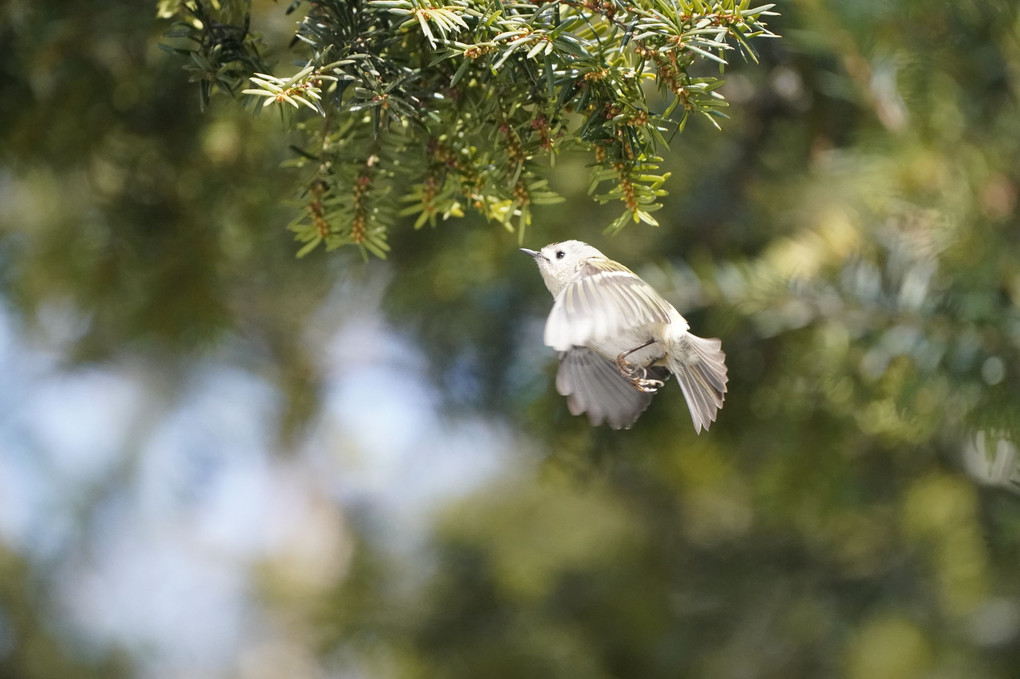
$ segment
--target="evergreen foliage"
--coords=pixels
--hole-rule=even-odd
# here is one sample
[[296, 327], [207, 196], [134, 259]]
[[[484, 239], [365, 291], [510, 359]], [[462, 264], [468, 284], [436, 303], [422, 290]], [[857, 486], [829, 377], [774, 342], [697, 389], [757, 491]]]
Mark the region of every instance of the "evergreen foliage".
[[182, 41], [174, 50], [188, 58], [186, 67], [200, 83], [203, 103], [215, 89], [249, 96], [259, 108], [277, 104], [294, 109], [293, 123], [303, 134], [295, 165], [308, 169], [298, 199], [300, 216], [289, 226], [303, 244], [299, 256], [324, 243], [328, 250], [352, 243], [382, 258], [388, 249], [387, 232], [398, 216], [413, 216], [415, 228], [463, 215], [469, 209], [524, 236], [534, 206], [562, 200], [547, 184], [559, 153], [576, 149], [590, 156], [590, 194], [599, 202], [619, 202], [624, 210], [606, 229], [615, 233], [631, 221], [658, 225], [652, 213], [661, 208], [668, 174], [659, 169], [669, 139], [697, 115], [717, 126], [727, 102], [719, 92], [722, 70], [735, 53], [756, 60], [752, 39], [773, 36], [766, 24], [772, 5], [751, 6], [749, 0], [561, 0], [546, 2], [496, 2], [492, 0], [310, 0], [295, 37], [302, 59], [296, 74], [269, 74], [241, 1], [217, 6], [194, 0], [161, 9], [180, 18], [170, 35]]
[[[541, 346], [541, 326], [550, 301], [532, 262], [515, 251], [517, 235], [498, 228], [391, 229], [389, 261], [358, 266], [355, 246], [295, 263], [280, 193], [292, 177], [275, 109], [321, 125], [307, 104], [279, 102], [257, 117], [220, 95], [203, 115], [177, 58], [157, 49], [166, 31], [143, 5], [9, 1], [0, 10], [4, 106], [0, 108], [0, 594], [0, 676], [32, 679], [136, 676], [629, 677], [1015, 678], [1020, 664], [1020, 144], [1020, 6], [1013, 0], [960, 3], [899, 0], [789, 1], [771, 26], [783, 39], [756, 42], [760, 64], [729, 74], [730, 117], [722, 134], [679, 134], [660, 165], [672, 188], [658, 228], [631, 228], [612, 240], [597, 232], [616, 215], [585, 195], [591, 153], [560, 153], [554, 183], [566, 201], [529, 234], [529, 245], [580, 236], [632, 267], [676, 304], [699, 332], [722, 338], [733, 382], [711, 436], [695, 436], [676, 387], [664, 390], [634, 429], [616, 433], [571, 416], [553, 385], [555, 357]], [[196, 77], [217, 65], [206, 92], [258, 89], [249, 76], [276, 73], [270, 44], [287, 44], [286, 3], [253, 2], [251, 25], [265, 28], [261, 44], [244, 30], [247, 3], [221, 0], [214, 15], [252, 63], [189, 40]], [[474, 460], [496, 447], [503, 458], [493, 480], [439, 504], [422, 509], [412, 502], [446, 479], [456, 450]], [[400, 514], [387, 514], [379, 497], [400, 503]]]

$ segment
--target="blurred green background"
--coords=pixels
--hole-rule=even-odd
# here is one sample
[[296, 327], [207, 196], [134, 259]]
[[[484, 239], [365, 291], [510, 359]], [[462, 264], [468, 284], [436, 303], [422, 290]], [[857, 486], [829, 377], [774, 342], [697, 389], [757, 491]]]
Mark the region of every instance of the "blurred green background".
[[[580, 237], [636, 270], [674, 302], [700, 335], [722, 337], [730, 368], [730, 394], [711, 433], [695, 436], [679, 389], [668, 384], [631, 432], [590, 428], [554, 391], [555, 360], [540, 338], [551, 299], [512, 233], [469, 219], [391, 233], [391, 259], [367, 262], [344, 250], [295, 260], [287, 225], [296, 177], [281, 168], [289, 138], [271, 113], [255, 118], [224, 97], [203, 114], [179, 62], [157, 48], [165, 28], [148, 4], [6, 1], [0, 16], [0, 677], [61, 677], [636, 677], [1009, 678], [1020, 673], [1020, 475], [1014, 443], [1020, 433], [1020, 13], [1012, 0], [970, 2], [790, 0], [770, 24], [783, 38], [760, 45], [761, 64], [737, 64], [727, 73], [731, 116], [722, 133], [695, 123], [673, 142], [663, 227], [633, 226], [609, 240], [600, 231], [616, 214], [587, 200], [583, 159], [561, 158], [553, 181], [568, 202], [537, 211], [527, 246]], [[281, 4], [258, 1], [252, 24], [283, 46], [295, 26]]]

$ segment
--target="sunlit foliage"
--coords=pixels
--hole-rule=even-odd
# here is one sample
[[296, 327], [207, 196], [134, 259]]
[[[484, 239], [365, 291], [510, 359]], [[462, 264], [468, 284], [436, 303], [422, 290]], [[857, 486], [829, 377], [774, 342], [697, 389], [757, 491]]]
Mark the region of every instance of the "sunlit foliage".
[[[300, 196], [301, 214], [291, 225], [306, 254], [323, 242], [328, 250], [351, 244], [382, 258], [388, 249], [387, 236], [396, 215], [413, 215], [415, 229], [474, 211], [521, 234], [532, 220], [532, 207], [561, 201], [547, 182], [563, 150], [583, 150], [592, 166], [590, 192], [599, 202], [620, 202], [625, 210], [606, 228], [614, 233], [630, 222], [658, 223], [651, 213], [661, 208], [667, 176], [658, 171], [668, 141], [693, 115], [706, 117], [716, 128], [727, 103], [720, 93], [722, 68], [737, 54], [755, 59], [751, 41], [773, 35], [765, 24], [771, 4], [753, 7], [745, 0], [499, 2], [458, 0], [444, 4], [430, 0], [311, 0], [296, 32], [300, 70], [296, 73], [268, 73], [247, 13], [237, 19], [244, 3], [229, 3], [217, 12], [204, 2], [181, 2], [172, 13], [181, 19], [170, 35], [200, 84], [203, 102], [216, 90], [249, 95], [260, 108], [276, 104], [295, 109], [302, 138], [297, 165], [309, 168]], [[715, 74], [700, 67], [707, 62], [716, 66]]]

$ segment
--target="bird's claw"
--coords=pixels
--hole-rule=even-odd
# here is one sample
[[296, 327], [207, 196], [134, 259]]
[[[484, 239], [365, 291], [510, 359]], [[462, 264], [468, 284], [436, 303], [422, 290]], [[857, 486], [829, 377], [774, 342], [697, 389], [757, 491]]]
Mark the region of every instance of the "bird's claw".
[[636, 365], [626, 360], [625, 356], [627, 352], [618, 355], [616, 359], [616, 363], [619, 373], [624, 377], [629, 380], [631, 384], [636, 390], [647, 393], [654, 393], [666, 384], [661, 380], [655, 379], [647, 377], [647, 367]]

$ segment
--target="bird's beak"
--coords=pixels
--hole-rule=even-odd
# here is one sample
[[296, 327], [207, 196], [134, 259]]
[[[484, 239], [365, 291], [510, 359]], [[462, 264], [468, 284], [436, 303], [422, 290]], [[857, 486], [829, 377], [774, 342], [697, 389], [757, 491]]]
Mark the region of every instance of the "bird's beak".
[[529, 255], [534, 258], [537, 258], [541, 256], [540, 252], [525, 248], [521, 248], [520, 251], [524, 253]]

